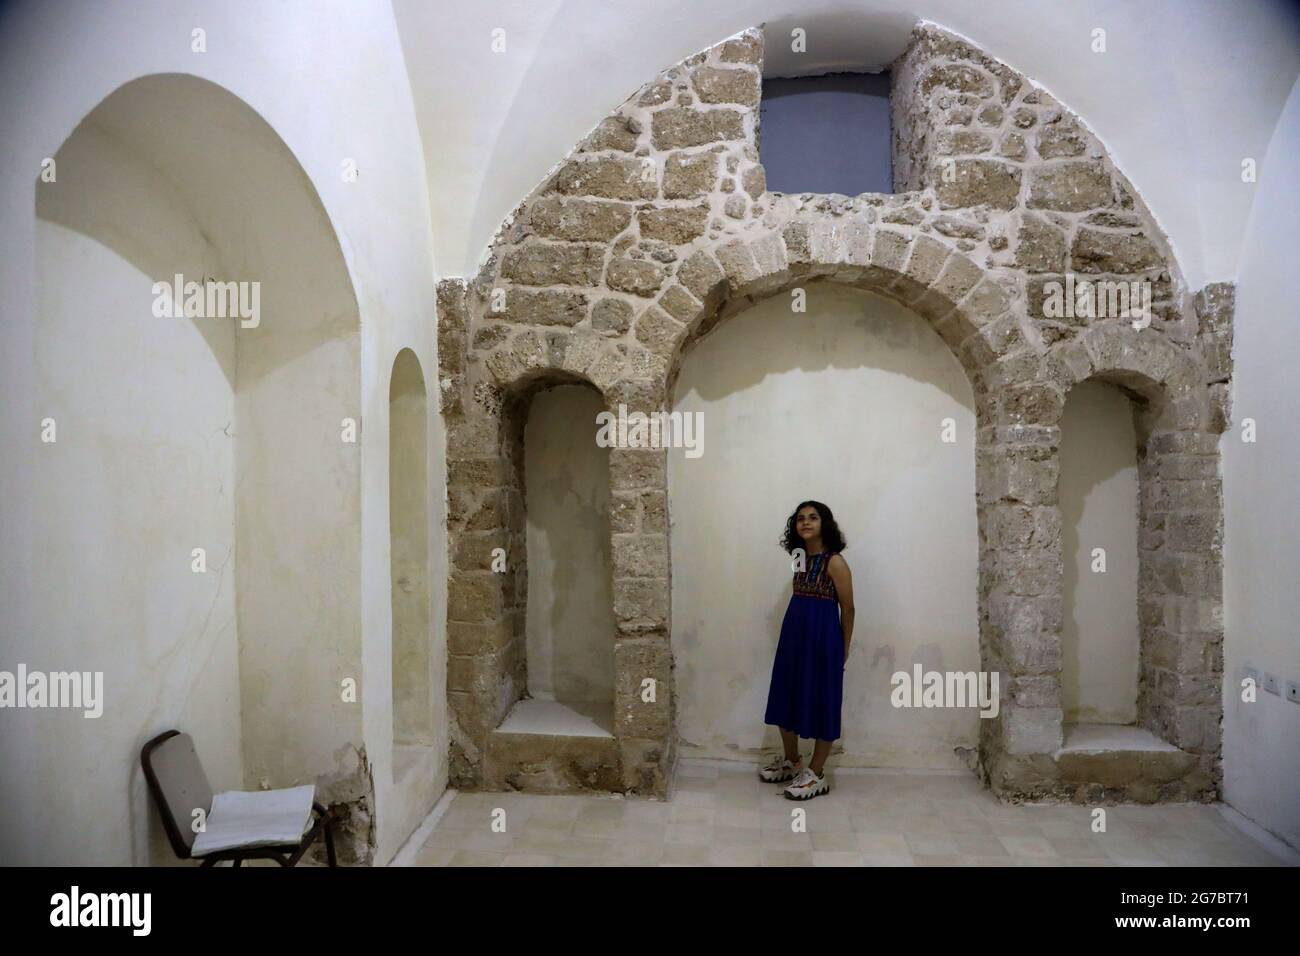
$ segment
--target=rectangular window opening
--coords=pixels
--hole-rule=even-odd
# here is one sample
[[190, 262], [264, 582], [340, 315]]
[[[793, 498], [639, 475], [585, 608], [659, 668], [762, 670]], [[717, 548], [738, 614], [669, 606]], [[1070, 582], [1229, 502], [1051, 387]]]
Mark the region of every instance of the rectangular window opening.
[[863, 193], [892, 193], [890, 72], [875, 73], [838, 73], [792, 78], [764, 78], [762, 91], [760, 151], [768, 189], [784, 193], [836, 193], [853, 196]]

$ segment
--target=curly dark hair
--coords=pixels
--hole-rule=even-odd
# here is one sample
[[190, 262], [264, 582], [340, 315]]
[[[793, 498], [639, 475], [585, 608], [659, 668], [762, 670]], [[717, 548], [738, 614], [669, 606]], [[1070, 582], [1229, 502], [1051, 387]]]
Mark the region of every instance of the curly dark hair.
[[808, 506], [814, 507], [820, 516], [822, 525], [822, 539], [824, 550], [829, 553], [839, 553], [847, 547], [845, 538], [828, 506], [818, 501], [808, 500], [800, 503], [787, 519], [784, 532], [779, 541], [780, 546], [789, 553], [803, 546], [803, 541], [799, 536], [796, 529], [796, 519], [800, 510]]

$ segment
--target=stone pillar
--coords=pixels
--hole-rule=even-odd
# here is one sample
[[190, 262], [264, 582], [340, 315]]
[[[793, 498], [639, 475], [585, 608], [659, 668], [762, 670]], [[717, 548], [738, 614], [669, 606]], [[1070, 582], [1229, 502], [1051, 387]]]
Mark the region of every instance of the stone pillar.
[[978, 508], [981, 532], [981, 647], [984, 666], [1000, 672], [1000, 715], [981, 726], [981, 760], [995, 790], [1025, 795], [1044, 792], [1054, 776], [1051, 755], [1062, 743], [1062, 711], [1060, 695], [1061, 635], [1064, 608], [1060, 510], [1057, 504], [1059, 428], [1054, 425], [1014, 425], [981, 428], [977, 458]]
[[618, 632], [615, 636], [615, 734], [619, 741], [624, 787], [637, 792], [660, 795], [666, 794], [673, 720], [673, 692], [671, 645], [669, 640], [670, 592], [666, 472], [667, 454], [665, 450], [612, 448], [610, 452], [611, 488], [611, 524], [615, 611]]
[[1139, 607], [1142, 636], [1138, 706], [1138, 723], [1181, 749], [1201, 758], [1201, 775], [1189, 782], [1189, 798], [1201, 787], [1216, 787], [1221, 777], [1217, 764], [1220, 745], [1223, 621], [1222, 588], [1222, 497], [1217, 434], [1197, 431], [1154, 432], [1139, 465], [1141, 503]]

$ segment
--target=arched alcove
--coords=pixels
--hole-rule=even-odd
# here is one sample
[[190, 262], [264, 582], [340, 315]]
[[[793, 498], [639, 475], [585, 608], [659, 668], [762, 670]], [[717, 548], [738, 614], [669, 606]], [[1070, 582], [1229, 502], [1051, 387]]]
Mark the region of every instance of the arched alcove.
[[[99, 721], [81, 721], [43, 739], [42, 762], [85, 768], [83, 789], [51, 788], [51, 821], [72, 818], [58, 807], [75, 800], [96, 805], [106, 835], [79, 862], [147, 861], [159, 834], [137, 766], [140, 744], [170, 726], [191, 732], [216, 790], [318, 783], [318, 801], [349, 805], [370, 793], [362, 744], [360, 705], [341, 691], [348, 679], [361, 683], [359, 380], [359, 311], [337, 238], [308, 177], [283, 141], [246, 103], [211, 82], [190, 75], [158, 73], [122, 85], [86, 116], [55, 155], [56, 179], [36, 183], [39, 318], [34, 357], [42, 382], [37, 402], [58, 424], [58, 442], [37, 463], [35, 586], [77, 598], [43, 604], [51, 664], [103, 672], [110, 703]], [[174, 315], [166, 290], [178, 282], [192, 313]], [[365, 854], [368, 836], [349, 832], [344, 854]]]
[[392, 635], [393, 734], [396, 751], [395, 776], [400, 776], [404, 763], [401, 758], [403, 746], [428, 746], [434, 739], [431, 648], [427, 414], [427, 397], [423, 374], [413, 350], [402, 349], [394, 361], [389, 392], [389, 502]]
[[979, 544], [976, 501], [974, 396], [967, 375], [947, 344], [919, 315], [881, 296], [831, 282], [811, 282], [801, 292], [798, 312], [791, 294], [778, 292], [719, 324], [683, 357], [671, 409], [704, 419], [702, 455], [675, 448], [668, 452], [668, 502], [671, 515], [672, 641], [682, 756], [730, 758], [780, 746], [776, 729], [762, 723], [776, 644], [790, 596], [790, 558], [776, 545], [790, 511], [805, 498], [826, 502], [846, 535], [857, 608], [854, 647], [845, 678], [841, 738], [834, 749], [840, 766], [963, 767], [955, 752], [977, 747], [980, 717], [976, 708], [900, 709], [890, 703], [895, 671], [981, 671], [978, 598]]
[[1062, 520], [1065, 613], [1062, 634], [1061, 680], [1063, 721], [1067, 724], [1128, 725], [1136, 721], [1139, 638], [1137, 593], [1138, 571], [1138, 477], [1132, 401], [1118, 386], [1088, 380], [1071, 389], [1062, 414], [1059, 495]]
[[606, 409], [603, 397], [590, 385], [572, 384], [549, 388], [533, 396], [524, 432], [524, 474], [528, 573], [525, 623], [529, 696], [535, 701], [551, 701], [580, 715], [606, 733], [613, 733], [613, 642], [615, 627], [611, 597], [609, 450], [597, 444], [597, 415]]

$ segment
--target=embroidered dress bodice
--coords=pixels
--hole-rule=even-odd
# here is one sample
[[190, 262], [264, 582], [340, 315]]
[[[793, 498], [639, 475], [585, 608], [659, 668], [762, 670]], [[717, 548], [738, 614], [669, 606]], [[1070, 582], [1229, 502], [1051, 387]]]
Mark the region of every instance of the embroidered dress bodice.
[[834, 600], [838, 600], [836, 589], [827, 567], [832, 554], [824, 551], [806, 558], [806, 569], [802, 572], [795, 572], [793, 582], [793, 593], [797, 595]]

